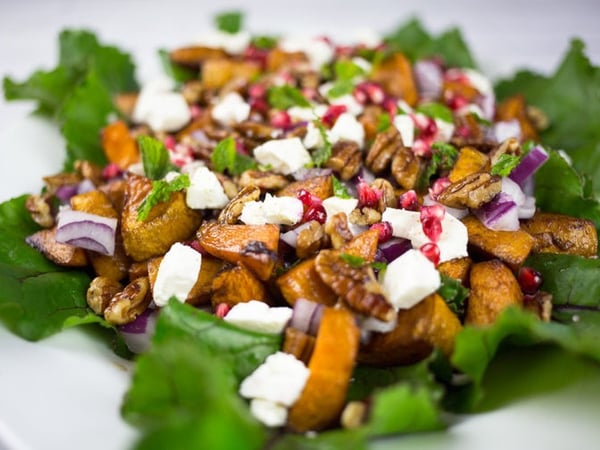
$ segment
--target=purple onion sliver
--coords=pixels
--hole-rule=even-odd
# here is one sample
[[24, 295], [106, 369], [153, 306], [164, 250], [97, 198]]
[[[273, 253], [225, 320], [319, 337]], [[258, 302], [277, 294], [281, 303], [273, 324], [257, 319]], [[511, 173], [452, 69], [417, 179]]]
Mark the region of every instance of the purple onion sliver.
[[493, 130], [492, 135], [493, 139], [497, 142], [502, 142], [507, 139], [511, 138], [515, 138], [520, 140], [522, 133], [520, 123], [516, 120], [502, 121], [498, 122], [493, 125]]
[[379, 245], [378, 249], [379, 248], [383, 254], [387, 263], [390, 263], [397, 258], [412, 248], [412, 243], [408, 240], [403, 238], [393, 237], [392, 239]]
[[536, 145], [530, 150], [528, 154], [524, 156], [519, 164], [512, 171], [509, 176], [515, 182], [522, 186], [525, 180], [528, 178], [544, 164], [548, 158], [548, 153], [540, 145]]
[[310, 319], [308, 333], [313, 336], [316, 336], [318, 332], [323, 312], [324, 307], [320, 304], [316, 304]]
[[96, 190], [96, 187], [92, 181], [88, 179], [84, 179], [84, 180], [80, 182], [77, 186], [77, 194], [82, 194]]
[[58, 187], [55, 193], [56, 197], [61, 201], [61, 203], [65, 204], [69, 203], [71, 197], [77, 193], [77, 185], [63, 185]]
[[474, 213], [487, 228], [497, 231], [514, 231], [519, 229], [518, 210], [517, 205], [507, 193], [500, 192], [492, 201], [478, 209], [473, 210]]
[[296, 181], [303, 181], [320, 176], [325, 176], [330, 175], [333, 173], [332, 169], [326, 168], [302, 168], [292, 173], [292, 175]]
[[417, 62], [414, 66], [415, 77], [419, 92], [423, 98], [430, 100], [434, 100], [439, 98], [442, 92], [443, 74], [440, 65], [433, 61], [429, 60], [423, 60]]
[[99, 242], [91, 238], [87, 237], [78, 237], [80, 238], [75, 238], [63, 241], [62, 243], [68, 244], [77, 247], [88, 250], [94, 251], [105, 255], [109, 255], [108, 249]]
[[143, 313], [138, 316], [135, 320], [127, 324], [118, 327], [120, 331], [134, 334], [145, 333], [147, 328], [149, 317], [156, 312], [150, 309], [146, 309]]

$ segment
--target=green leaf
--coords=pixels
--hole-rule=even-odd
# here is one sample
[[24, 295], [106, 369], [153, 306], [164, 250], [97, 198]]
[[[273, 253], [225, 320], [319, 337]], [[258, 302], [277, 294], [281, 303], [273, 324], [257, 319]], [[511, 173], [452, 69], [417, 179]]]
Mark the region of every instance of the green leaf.
[[256, 162], [250, 157], [237, 152], [236, 147], [235, 140], [230, 136], [219, 142], [211, 154], [211, 161], [216, 172], [223, 173], [227, 171], [232, 175], [239, 175], [245, 171], [256, 168], [257, 166]]
[[324, 164], [331, 158], [332, 152], [332, 145], [328, 137], [326, 128], [320, 119], [315, 119], [313, 123], [319, 131], [321, 138], [323, 142], [323, 146], [318, 148], [312, 152], [311, 157], [313, 162], [315, 166], [320, 167]]
[[595, 225], [600, 230], [600, 203], [591, 188], [591, 184], [572, 167], [555, 151], [550, 151], [548, 160], [538, 170], [535, 175], [535, 194], [537, 206], [543, 211], [560, 213], [591, 220]]
[[347, 189], [345, 185], [336, 177], [332, 175], [333, 190], [334, 196], [345, 199], [352, 198]]
[[237, 33], [242, 29], [244, 17], [242, 11], [229, 11], [217, 15], [215, 18], [215, 24], [217, 28], [221, 31], [231, 34]]
[[152, 180], [158, 180], [163, 178], [172, 168], [170, 161], [169, 153], [164, 144], [159, 140], [150, 136], [140, 135], [137, 140], [141, 155], [145, 175]]
[[173, 193], [184, 190], [190, 186], [190, 180], [188, 174], [181, 174], [171, 181], [169, 182], [165, 180], [153, 180], [151, 190], [141, 203], [137, 209], [138, 215], [137, 219], [140, 221], [146, 220], [151, 210], [160, 203], [167, 202]]
[[310, 103], [303, 95], [299, 89], [287, 84], [280, 86], [273, 86], [268, 89], [267, 94], [267, 98], [270, 106], [277, 109], [284, 110], [294, 106], [305, 107], [311, 107]]
[[327, 92], [327, 96], [333, 99], [341, 97], [352, 93], [354, 89], [354, 83], [350, 80], [337, 80], [333, 85]]
[[272, 36], [262, 35], [257, 36], [253, 36], [251, 40], [251, 44], [258, 49], [269, 50], [277, 46], [278, 41], [278, 37]]
[[173, 62], [170, 57], [168, 51], [164, 49], [160, 49], [158, 52], [159, 58], [163, 69], [166, 75], [173, 79], [176, 83], [184, 83], [191, 80], [199, 78], [198, 72], [178, 65]]
[[75, 160], [87, 160], [99, 165], [107, 164], [107, 160], [102, 148], [99, 136], [101, 130], [108, 122], [110, 116], [116, 112], [110, 93], [94, 73], [90, 72], [86, 78], [72, 93], [65, 103], [61, 115], [63, 124], [61, 131], [65, 139], [67, 147], [67, 158], [65, 162], [65, 170], [72, 170]]
[[89, 275], [82, 271], [70, 270], [54, 265], [38, 252], [25, 243], [25, 238], [39, 229], [29, 216], [25, 208], [26, 195], [0, 204], [0, 288], [0, 320], [14, 333], [28, 340], [38, 340], [56, 333], [66, 328], [87, 323], [100, 323], [107, 325], [105, 321], [94, 314], [87, 306], [85, 294], [90, 281]]
[[377, 133], [380, 133], [385, 131], [389, 129], [392, 125], [392, 121], [389, 113], [383, 113], [378, 116], [377, 127]]
[[496, 90], [499, 100], [515, 94], [523, 94], [529, 104], [539, 107], [549, 119], [549, 127], [539, 134], [543, 143], [553, 148], [566, 150], [573, 160], [574, 167], [583, 173], [589, 175], [596, 186], [600, 185], [600, 128], [594, 118], [600, 117], [600, 69], [592, 64], [584, 52], [584, 44], [579, 40], [573, 40], [569, 49], [560, 65], [552, 76], [547, 77], [527, 71], [519, 72], [513, 78], [497, 83]]
[[513, 155], [505, 153], [500, 156], [495, 164], [491, 168], [490, 173], [493, 175], [498, 175], [504, 177], [509, 175], [515, 167], [519, 164], [521, 160], [521, 156], [517, 155]]
[[340, 259], [341, 259], [352, 267], [357, 268], [363, 267], [362, 266], [366, 263], [365, 259], [359, 256], [354, 255], [346, 253], [342, 253], [341, 255], [340, 253]]
[[469, 295], [469, 289], [463, 286], [460, 281], [442, 274], [441, 279], [442, 283], [437, 292], [446, 302], [451, 310], [459, 317], [462, 318], [465, 312], [465, 301]]
[[429, 186], [431, 177], [437, 173], [451, 170], [457, 160], [459, 152], [453, 145], [441, 142], [434, 142], [431, 146], [432, 154], [431, 158], [427, 164], [426, 168], [421, 173], [417, 181], [417, 190], [420, 192], [424, 192]]
[[431, 102], [420, 105], [416, 108], [416, 111], [421, 113], [434, 119], [439, 119], [446, 122], [453, 123], [453, 115], [451, 110], [443, 104], [435, 102]]

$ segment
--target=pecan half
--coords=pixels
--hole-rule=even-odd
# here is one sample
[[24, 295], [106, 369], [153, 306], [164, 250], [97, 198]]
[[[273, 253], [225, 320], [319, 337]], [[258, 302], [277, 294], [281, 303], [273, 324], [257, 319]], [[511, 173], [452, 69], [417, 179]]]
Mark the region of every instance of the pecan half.
[[496, 163], [503, 154], [514, 155], [520, 155], [521, 151], [521, 147], [519, 141], [515, 138], [508, 138], [502, 142], [499, 146], [490, 153], [490, 158], [492, 167]]
[[361, 226], [367, 226], [381, 221], [382, 215], [378, 210], [373, 208], [367, 207], [360, 208], [355, 208], [350, 214], [349, 219], [350, 223]]
[[254, 139], [262, 142], [273, 139], [276, 136], [280, 134], [280, 131], [269, 125], [255, 121], [248, 120], [238, 123], [234, 128], [243, 136], [247, 138]]
[[402, 139], [395, 127], [390, 127], [385, 131], [377, 134], [373, 143], [366, 155], [365, 164], [373, 173], [378, 174], [386, 170], [389, 166], [396, 151], [402, 147]]
[[408, 190], [413, 189], [416, 185], [421, 168], [420, 159], [415, 155], [411, 149], [403, 146], [400, 146], [396, 152], [392, 161], [391, 170], [394, 178], [402, 188]]
[[242, 173], [237, 183], [242, 187], [254, 185], [265, 191], [274, 191], [282, 189], [289, 184], [289, 180], [285, 176], [269, 171], [251, 170], [247, 170]]
[[218, 222], [224, 224], [236, 224], [242, 212], [244, 206], [247, 202], [256, 201], [260, 198], [260, 190], [257, 186], [249, 185], [242, 188], [229, 202], [221, 211], [218, 217]]
[[370, 185], [371, 187], [379, 190], [382, 192], [382, 196], [378, 203], [377, 210], [382, 213], [386, 207], [390, 207], [397, 208], [397, 199], [395, 193], [394, 187], [388, 180], [381, 178], [376, 178]]
[[396, 312], [385, 296], [380, 284], [376, 280], [372, 268], [368, 265], [355, 266], [348, 263], [341, 257], [342, 253], [338, 250], [322, 250], [317, 256], [315, 262], [317, 272], [322, 280], [356, 312], [388, 322], [394, 320]]
[[312, 255], [325, 246], [328, 240], [323, 225], [314, 220], [309, 222], [308, 226], [299, 233], [297, 238], [296, 255], [301, 259], [307, 258]]
[[471, 174], [456, 182], [451, 184], [443, 191], [438, 196], [438, 201], [444, 205], [455, 208], [477, 208], [490, 201], [501, 191], [501, 177], [483, 172]]
[[344, 140], [340, 140], [333, 145], [332, 150], [332, 155], [329, 160], [324, 165], [339, 173], [341, 179], [347, 181], [356, 175], [360, 170], [362, 162], [362, 153], [357, 143], [353, 141]]
[[123, 290], [123, 286], [119, 282], [107, 277], [99, 276], [92, 280], [86, 293], [86, 300], [89, 307], [97, 314], [102, 315], [112, 299], [115, 295]]
[[345, 213], [341, 212], [334, 215], [328, 219], [325, 225], [325, 232], [329, 235], [333, 248], [337, 249], [341, 247], [352, 239], [353, 235], [348, 226], [348, 219]]
[[27, 198], [25, 206], [27, 210], [31, 215], [32, 219], [40, 226], [46, 228], [51, 228], [55, 222], [51, 212], [51, 207], [45, 196], [31, 195]]
[[111, 299], [109, 304], [104, 311], [104, 317], [110, 323], [117, 325], [121, 325], [129, 323], [136, 319], [138, 315], [145, 311], [150, 302], [151, 298], [148, 294], [150, 289], [150, 285], [148, 277], [140, 277], [129, 283], [122, 291], [118, 293]]

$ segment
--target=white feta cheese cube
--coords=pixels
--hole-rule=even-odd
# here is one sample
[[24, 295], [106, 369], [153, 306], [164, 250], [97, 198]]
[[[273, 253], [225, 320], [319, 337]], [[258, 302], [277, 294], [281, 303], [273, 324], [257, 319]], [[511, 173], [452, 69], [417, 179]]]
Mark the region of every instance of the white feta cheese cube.
[[270, 166], [276, 172], [287, 175], [310, 164], [312, 160], [310, 155], [298, 137], [293, 138], [270, 140], [255, 148], [253, 154], [258, 163], [265, 166]]
[[305, 366], [303, 362], [297, 359], [291, 354], [280, 352], [276, 352], [266, 358], [265, 362], [256, 369], [255, 371], [242, 381], [239, 390], [240, 395], [246, 398], [267, 400], [288, 407], [292, 406], [299, 397], [305, 385], [309, 375], [309, 369]]
[[343, 105], [347, 108], [347, 112], [353, 116], [357, 116], [361, 114], [364, 109], [363, 105], [358, 102], [352, 94], [347, 94], [339, 97], [333, 98], [328, 98], [331, 105]]
[[464, 76], [466, 76], [469, 81], [469, 84], [479, 91], [483, 95], [489, 94], [493, 94], [493, 88], [492, 84], [489, 79], [479, 72], [473, 69], [467, 68], [463, 68], [459, 70], [461, 70]]
[[304, 146], [309, 149], [322, 147], [324, 144], [323, 138], [320, 131], [313, 123], [314, 122], [309, 122], [307, 126], [307, 131], [303, 141]]
[[297, 223], [302, 219], [303, 213], [303, 205], [299, 198], [287, 196], [276, 197], [269, 194], [266, 194], [263, 204], [263, 209], [267, 223], [283, 225], [293, 225]]
[[133, 120], [140, 123], [146, 123], [155, 131], [175, 131], [181, 128], [191, 120], [191, 113], [188, 105], [184, 98], [180, 93], [172, 92], [174, 85], [169, 79], [160, 78], [150, 82], [143, 87], [136, 102], [132, 116]]
[[286, 407], [277, 403], [268, 400], [260, 399], [254, 399], [250, 401], [250, 412], [255, 418], [268, 427], [279, 427], [285, 425], [287, 420], [288, 412]]
[[369, 74], [371, 72], [372, 68], [372, 64], [368, 61], [365, 59], [361, 57], [352, 57], [352, 62], [363, 70], [365, 74]]
[[[358, 199], [352, 198], [346, 199], [334, 196], [323, 200], [323, 205], [328, 219], [340, 212], [344, 212], [349, 219], [350, 214], [356, 207], [358, 203]], [[353, 235], [357, 235], [364, 231], [367, 228], [348, 222], [349, 228]]]
[[292, 309], [288, 307], [271, 307], [262, 301], [250, 300], [252, 301], [239, 303], [232, 307], [224, 318], [225, 321], [245, 329], [258, 332], [278, 334], [282, 332], [291, 318], [292, 313]]
[[218, 101], [214, 106], [211, 112], [212, 118], [224, 125], [241, 122], [249, 117], [251, 108], [249, 104], [245, 102], [241, 95], [236, 92], [229, 92]]
[[365, 132], [361, 123], [350, 113], [342, 113], [337, 119], [334, 125], [328, 134], [331, 144], [343, 139], [353, 141], [357, 143], [362, 148], [364, 144]]
[[304, 52], [309, 60], [310, 65], [314, 70], [319, 71], [323, 65], [328, 63], [333, 59], [335, 52], [333, 47], [322, 39], [316, 38], [294, 37], [287, 37], [279, 40], [279, 47], [286, 52]]
[[258, 201], [249, 201], [244, 204], [239, 220], [248, 225], [262, 225], [266, 223], [266, 220], [264, 215], [263, 206], [262, 202]]
[[402, 139], [403, 145], [406, 147], [412, 147], [414, 143], [414, 131], [415, 127], [412, 119], [409, 115], [405, 114], [401, 114], [394, 117], [393, 123], [396, 128], [400, 134]]
[[175, 242], [164, 256], [160, 264], [153, 290], [153, 298], [156, 305], [161, 307], [166, 305], [172, 296], [182, 303], [187, 299], [190, 292], [197, 280], [201, 269], [202, 255], [191, 247]]
[[388, 265], [383, 277], [382, 285], [392, 305], [397, 309], [409, 309], [434, 292], [439, 288], [441, 281], [439, 273], [435, 268], [434, 264], [418, 250], [411, 249], [406, 252], [394, 260]]
[[214, 173], [204, 166], [199, 166], [190, 176], [190, 185], [187, 189], [186, 198], [186, 202], [187, 206], [193, 209], [215, 209], [224, 207], [228, 203], [229, 199], [225, 193], [223, 187]]
[[449, 122], [439, 119], [435, 119], [436, 127], [437, 125], [436, 141], [447, 142], [451, 139], [454, 132], [455, 126], [453, 123]]

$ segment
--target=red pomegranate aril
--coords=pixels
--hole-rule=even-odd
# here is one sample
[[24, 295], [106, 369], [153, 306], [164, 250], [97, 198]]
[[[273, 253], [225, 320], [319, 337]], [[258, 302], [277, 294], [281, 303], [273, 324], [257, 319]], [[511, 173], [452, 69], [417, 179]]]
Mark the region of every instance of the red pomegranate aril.
[[248, 156], [249, 154], [249, 152], [246, 146], [242, 140], [238, 139], [235, 140], [235, 145], [236, 153]]
[[437, 198], [451, 183], [448, 177], [441, 177], [434, 181], [432, 185], [429, 189], [429, 193], [431, 197], [433, 200], [437, 200]]
[[421, 221], [422, 228], [425, 235], [433, 242], [438, 242], [442, 232], [442, 225], [440, 220], [433, 217], [429, 217], [422, 220]]
[[467, 138], [471, 135], [471, 129], [466, 125], [461, 125], [457, 127], [455, 131], [455, 135], [458, 137]]
[[437, 244], [431, 242], [423, 245], [419, 248], [422, 254], [428, 259], [436, 266], [440, 263], [440, 250]]
[[110, 163], [104, 167], [102, 173], [103, 178], [107, 180], [115, 178], [123, 173], [120, 167], [115, 163]]
[[264, 98], [266, 95], [266, 88], [263, 84], [257, 83], [250, 86], [249, 85], [248, 92], [248, 96], [252, 99]]
[[335, 51], [336, 59], [337, 59], [344, 56], [349, 57], [353, 56], [354, 48], [351, 46], [336, 46]]
[[416, 139], [413, 144], [411, 149], [416, 156], [427, 158], [431, 158], [431, 149], [430, 145], [426, 140], [422, 139]]
[[421, 221], [427, 218], [434, 218], [440, 221], [442, 221], [445, 215], [445, 207], [440, 204], [435, 204], [431, 205], [421, 207], [420, 217]]
[[286, 129], [290, 127], [292, 123], [291, 117], [287, 111], [276, 111], [271, 117], [271, 125], [277, 128]]
[[317, 89], [315, 88], [310, 87], [306, 87], [302, 89], [302, 93], [304, 97], [308, 100], [313, 100], [317, 99], [318, 95], [319, 94]]
[[518, 273], [518, 281], [522, 291], [526, 294], [535, 294], [540, 288], [543, 280], [541, 273], [530, 267], [522, 267]]
[[327, 216], [326, 212], [322, 204], [320, 205], [315, 205], [308, 208], [304, 213], [303, 218], [303, 222], [308, 222], [314, 220], [322, 224], [326, 223]]
[[326, 111], [322, 117], [322, 123], [329, 127], [333, 126], [340, 115], [348, 111], [346, 105], [331, 105]]
[[252, 111], [258, 112], [259, 113], [263, 115], [267, 114], [269, 110], [269, 106], [267, 102], [264, 98], [253, 98], [255, 99], [251, 99], [249, 103], [251, 107]]
[[459, 94], [452, 94], [448, 96], [447, 95], [446, 104], [450, 109], [454, 111], [459, 110], [464, 107], [468, 105], [468, 100], [463, 96]]
[[367, 104], [368, 100], [369, 100], [367, 92], [359, 86], [356, 86], [353, 92], [353, 95], [356, 101], [359, 103], [363, 105]]
[[382, 106], [386, 111], [392, 118], [396, 116], [398, 109], [397, 99], [393, 97], [388, 97], [383, 101]]
[[417, 195], [414, 190], [410, 190], [402, 194], [401, 194], [398, 200], [398, 206], [402, 209], [413, 211], [419, 211], [419, 204]]
[[174, 136], [170, 135], [168, 135], [164, 138], [163, 142], [164, 146], [168, 149], [170, 150], [174, 150], [177, 144], [177, 142]]
[[386, 97], [385, 92], [381, 86], [375, 83], [371, 82], [366, 85], [367, 93], [371, 101], [375, 104], [382, 104]]
[[393, 233], [393, 229], [391, 223], [387, 221], [384, 221], [370, 225], [370, 229], [375, 229], [379, 233], [378, 242], [382, 243], [386, 242], [392, 238]]
[[215, 310], [215, 314], [217, 317], [224, 318], [228, 313], [231, 309], [231, 307], [226, 303], [220, 303], [216, 306]]
[[372, 208], [376, 207], [379, 201], [382, 197], [382, 191], [376, 188], [371, 187], [363, 179], [359, 178], [359, 182], [357, 186], [358, 201], [357, 208], [368, 207]]
[[305, 189], [298, 190], [296, 195], [298, 199], [302, 202], [305, 208], [307, 208], [316, 205], [322, 205], [322, 200], [318, 197], [312, 194]]

